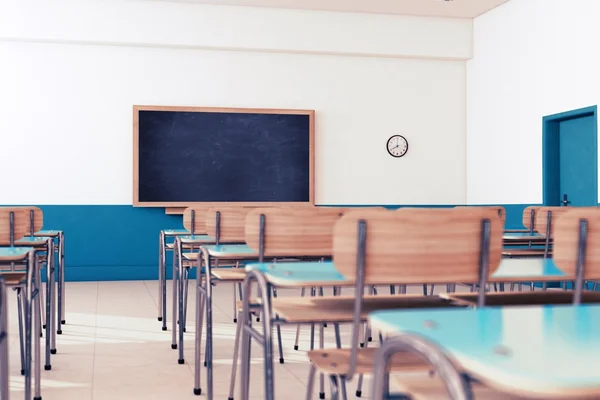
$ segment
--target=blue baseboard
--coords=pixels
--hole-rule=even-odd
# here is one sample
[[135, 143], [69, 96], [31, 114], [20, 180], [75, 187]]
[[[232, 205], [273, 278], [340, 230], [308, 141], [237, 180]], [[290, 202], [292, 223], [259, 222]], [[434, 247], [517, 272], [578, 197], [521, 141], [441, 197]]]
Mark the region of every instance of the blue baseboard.
[[[160, 229], [174, 229], [182, 227], [182, 216], [166, 215], [164, 208], [140, 208], [124, 205], [41, 205], [44, 215], [44, 229], [59, 229], [65, 231], [65, 256], [66, 270], [65, 277], [67, 281], [149, 280], [157, 279], [158, 237]], [[503, 205], [507, 211], [506, 228], [511, 229], [523, 228], [521, 222], [523, 209], [531, 204]], [[394, 209], [402, 207], [454, 207], [454, 205], [383, 205], [387, 208]], [[169, 256], [167, 260], [169, 278], [171, 275], [171, 260]], [[360, 205], [335, 205], [347, 207]]]

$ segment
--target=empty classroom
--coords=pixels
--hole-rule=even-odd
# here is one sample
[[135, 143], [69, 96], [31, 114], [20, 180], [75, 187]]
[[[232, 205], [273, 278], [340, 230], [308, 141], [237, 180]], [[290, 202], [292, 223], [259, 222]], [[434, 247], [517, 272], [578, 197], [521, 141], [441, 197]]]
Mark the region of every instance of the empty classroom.
[[600, 0], [0, 0], [0, 400], [152, 400], [175, 399], [243, 400], [382, 399], [443, 400], [600, 399], [600, 220], [597, 105], [600, 101], [600, 60], [593, 51], [600, 32]]

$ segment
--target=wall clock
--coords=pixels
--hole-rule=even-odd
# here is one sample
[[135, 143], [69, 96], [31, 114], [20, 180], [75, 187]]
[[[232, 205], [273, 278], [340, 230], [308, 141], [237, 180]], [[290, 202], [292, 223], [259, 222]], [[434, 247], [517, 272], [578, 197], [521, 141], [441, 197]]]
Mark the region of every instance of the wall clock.
[[408, 150], [408, 141], [403, 136], [399, 135], [393, 135], [388, 139], [387, 144], [387, 150], [390, 155], [397, 158], [404, 156]]

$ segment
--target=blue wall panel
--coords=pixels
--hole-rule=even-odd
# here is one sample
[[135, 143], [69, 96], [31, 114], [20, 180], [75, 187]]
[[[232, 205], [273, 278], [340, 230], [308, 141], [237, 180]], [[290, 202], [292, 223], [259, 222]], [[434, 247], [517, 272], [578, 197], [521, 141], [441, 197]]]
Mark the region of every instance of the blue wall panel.
[[[158, 237], [160, 229], [182, 228], [182, 217], [166, 215], [164, 208], [136, 208], [125, 205], [92, 205], [88, 206], [70, 205], [43, 205], [44, 219], [44, 229], [59, 229], [65, 232], [66, 281], [133, 280], [148, 280], [157, 279]], [[523, 209], [530, 204], [504, 205], [507, 212], [506, 229], [522, 228], [521, 221]], [[388, 208], [395, 209], [404, 206], [398, 205], [384, 205]], [[169, 267], [171, 263], [170, 257], [167, 261]], [[166, 268], [170, 277], [170, 268]], [[433, 205], [421, 207], [437, 207]]]

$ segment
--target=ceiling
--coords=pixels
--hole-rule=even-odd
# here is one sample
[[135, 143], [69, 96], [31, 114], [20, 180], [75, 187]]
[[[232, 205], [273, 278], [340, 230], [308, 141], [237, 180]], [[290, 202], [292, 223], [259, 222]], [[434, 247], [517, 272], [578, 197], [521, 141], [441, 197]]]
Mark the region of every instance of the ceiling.
[[172, 1], [182, 1], [209, 4], [267, 7], [351, 12], [408, 15], [461, 18], [474, 18], [509, 1], [510, 0], [168, 0]]

